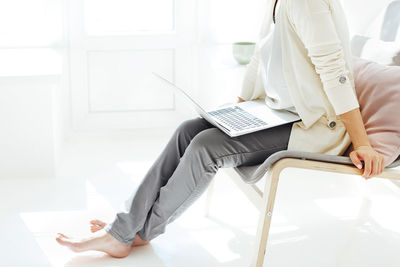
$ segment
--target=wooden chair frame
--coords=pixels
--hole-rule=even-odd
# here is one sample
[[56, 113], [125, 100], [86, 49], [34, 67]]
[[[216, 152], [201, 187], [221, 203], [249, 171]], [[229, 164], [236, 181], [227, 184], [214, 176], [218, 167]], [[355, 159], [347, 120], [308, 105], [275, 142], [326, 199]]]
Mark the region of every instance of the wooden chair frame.
[[[222, 168], [222, 170], [232, 178], [235, 183], [260, 212], [253, 257], [250, 267], [262, 267], [264, 260], [271, 222], [276, 194], [280, 175], [283, 169], [288, 168], [296, 168], [355, 175], [362, 175], [363, 169], [359, 169], [354, 166], [336, 163], [318, 161], [314, 160], [290, 158], [284, 158], [279, 160], [272, 165], [264, 176], [266, 180], [263, 193], [255, 184], [246, 183], [234, 168]], [[373, 178], [382, 178], [400, 181], [400, 170], [393, 168], [386, 168], [383, 173]], [[212, 193], [213, 195], [215, 179], [214, 179], [207, 190], [205, 210], [205, 216], [208, 216], [210, 208]]]

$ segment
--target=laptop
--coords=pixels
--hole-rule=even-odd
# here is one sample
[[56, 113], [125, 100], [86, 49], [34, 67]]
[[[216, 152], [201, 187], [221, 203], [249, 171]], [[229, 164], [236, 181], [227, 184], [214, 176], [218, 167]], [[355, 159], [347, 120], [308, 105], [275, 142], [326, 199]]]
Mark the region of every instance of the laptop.
[[167, 79], [158, 74], [153, 72], [155, 76], [178, 94], [184, 97], [188, 103], [193, 107], [200, 116], [219, 129], [231, 137], [239, 136], [269, 128], [301, 120], [300, 117], [295, 113], [285, 110], [275, 110], [270, 108], [266, 105], [264, 100], [254, 100], [231, 104], [222, 107], [216, 108], [206, 111], [183, 90]]

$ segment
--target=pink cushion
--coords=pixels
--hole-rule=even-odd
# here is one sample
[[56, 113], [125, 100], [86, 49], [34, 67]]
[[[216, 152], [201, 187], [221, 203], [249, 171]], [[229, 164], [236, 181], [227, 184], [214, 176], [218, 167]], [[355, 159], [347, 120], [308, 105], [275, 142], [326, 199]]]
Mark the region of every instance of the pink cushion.
[[[375, 150], [383, 155], [385, 159], [385, 167], [393, 162], [400, 154], [400, 66], [387, 66], [353, 56], [354, 77], [357, 96], [360, 105], [360, 109], [370, 143]], [[352, 151], [352, 147], [350, 147], [346, 154]]]

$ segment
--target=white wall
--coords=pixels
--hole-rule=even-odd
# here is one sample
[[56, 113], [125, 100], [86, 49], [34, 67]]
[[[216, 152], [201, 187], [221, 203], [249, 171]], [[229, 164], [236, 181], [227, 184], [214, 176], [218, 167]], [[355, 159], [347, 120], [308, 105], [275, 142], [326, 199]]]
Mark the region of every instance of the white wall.
[[2, 127], [0, 133], [0, 178], [52, 178], [56, 176], [56, 171], [59, 157], [60, 139], [60, 133], [55, 132], [58, 118], [54, 118], [56, 114], [55, 97], [56, 92], [59, 88], [59, 81], [56, 76], [41, 76], [39, 80], [35, 77], [0, 77], [0, 84], [1, 91], [0, 104], [0, 120]]
[[56, 176], [56, 170], [61, 158], [64, 133], [68, 126], [65, 117], [71, 111], [66, 109], [69, 100], [64, 96], [70, 88], [60, 86], [60, 81], [64, 71], [68, 69], [62, 67], [63, 58], [62, 54], [66, 52], [63, 42], [63, 5], [65, 0], [8, 0], [0, 2], [0, 122], [2, 126], [0, 133], [0, 178], [30, 177], [47, 178]]
[[203, 0], [199, 2], [198, 10], [197, 45], [198, 60], [197, 65], [197, 73], [198, 99], [205, 107], [210, 108], [229, 102], [236, 101], [236, 97], [240, 91], [242, 80], [245, 70], [245, 65], [239, 65], [232, 56], [232, 42], [256, 42], [258, 38], [263, 17], [266, 12], [265, 8], [267, 5], [267, 0], [251, 0], [247, 1], [237, 0]]

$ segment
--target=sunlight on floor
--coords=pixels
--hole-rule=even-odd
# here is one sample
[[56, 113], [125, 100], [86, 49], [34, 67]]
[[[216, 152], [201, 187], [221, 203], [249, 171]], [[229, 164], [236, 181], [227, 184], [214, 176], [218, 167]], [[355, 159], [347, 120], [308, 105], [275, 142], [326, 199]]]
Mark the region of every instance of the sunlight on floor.
[[131, 176], [132, 177], [144, 177], [144, 176], [147, 172], [153, 162], [151, 161], [121, 161], [116, 163], [116, 166], [124, 173]]
[[333, 198], [315, 199], [315, 202], [322, 210], [335, 217], [342, 220], [350, 220], [358, 218], [358, 213], [363, 200], [362, 196], [353, 196], [351, 197], [337, 197]]
[[379, 196], [375, 196], [371, 197], [370, 202], [370, 215], [371, 219], [375, 221], [379, 226], [383, 228], [400, 234], [400, 200], [398, 197], [381, 195]]
[[[109, 215], [115, 212], [105, 198], [97, 192], [94, 186], [88, 181], [86, 181], [86, 209], [66, 211], [40, 212], [21, 212], [20, 216], [27, 227], [34, 237], [37, 243], [47, 257], [52, 266], [65, 266], [76, 254], [63, 247], [59, 246], [55, 240], [56, 234], [60, 232], [72, 237], [77, 236], [87, 236], [91, 234], [89, 230], [89, 221], [94, 218], [98, 217], [111, 219]], [[95, 258], [104, 257], [104, 253], [98, 252], [85, 252], [85, 255], [90, 256]]]
[[[218, 228], [216, 229], [209, 229], [194, 231], [191, 235], [199, 244], [203, 245], [203, 248], [220, 262], [228, 262], [240, 258], [240, 255], [232, 252], [226, 245], [230, 240], [235, 238], [235, 234], [228, 230], [222, 230]], [[210, 242], [211, 239], [214, 242]]]

